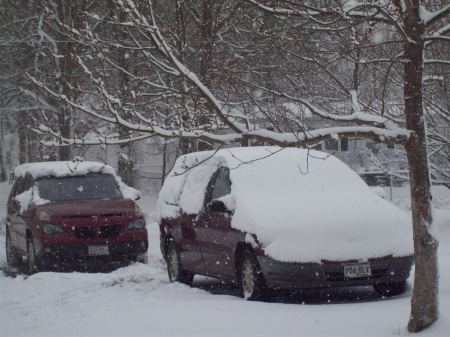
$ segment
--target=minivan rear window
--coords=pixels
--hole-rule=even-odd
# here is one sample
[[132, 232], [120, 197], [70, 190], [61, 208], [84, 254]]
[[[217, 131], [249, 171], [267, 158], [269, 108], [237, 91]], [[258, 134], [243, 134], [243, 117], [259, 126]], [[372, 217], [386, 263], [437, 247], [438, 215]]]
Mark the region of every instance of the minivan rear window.
[[88, 174], [90, 175], [65, 177], [43, 177], [36, 180], [36, 184], [38, 188], [40, 197], [47, 200], [54, 201], [97, 200], [121, 199], [122, 195], [116, 180], [112, 175], [106, 174]]

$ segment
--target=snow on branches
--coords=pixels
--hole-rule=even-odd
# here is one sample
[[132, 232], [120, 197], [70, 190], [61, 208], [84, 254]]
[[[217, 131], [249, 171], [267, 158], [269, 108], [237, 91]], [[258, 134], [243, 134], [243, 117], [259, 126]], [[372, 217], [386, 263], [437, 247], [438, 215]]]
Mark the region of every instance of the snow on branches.
[[[177, 108], [176, 114], [164, 118], [162, 113], [150, 113], [137, 104], [130, 104], [120, 97], [121, 92], [112, 89], [108, 82], [108, 75], [98, 70], [98, 65], [91, 61], [91, 57], [77, 55], [76, 60], [97, 93], [97, 104], [89, 104], [84, 100], [75, 100], [57, 92], [31, 74], [27, 74], [30, 80], [49, 95], [72, 107], [102, 121], [122, 127], [132, 132], [132, 136], [125, 138], [114, 135], [67, 139], [44, 125], [38, 130], [53, 136], [57, 141], [47, 143], [54, 145], [93, 144], [120, 144], [155, 136], [171, 138], [199, 139], [208, 142], [225, 144], [244, 141], [251, 139], [283, 146], [294, 146], [311, 145], [331, 137], [368, 138], [381, 142], [404, 143], [410, 138], [411, 132], [399, 127], [393, 119], [362, 111], [362, 106], [370, 111], [370, 107], [359, 103], [356, 90], [345, 90], [354, 112], [345, 114], [331, 113], [307, 98], [291, 96], [288, 92], [263, 87], [259, 89], [302, 105], [314, 115], [342, 125], [318, 129], [302, 128], [289, 130], [281, 129], [266, 123], [249, 123], [242, 111], [236, 108], [236, 103], [220, 99], [198, 74], [189, 68], [179, 57], [159, 26], [154, 10], [151, 5], [143, 9], [130, 0], [114, 0], [115, 8], [122, 13], [119, 21], [112, 22], [113, 25], [126, 27], [128, 36], [125, 42], [113, 43], [95, 32], [95, 24], [86, 22], [83, 29], [74, 30], [61, 23], [60, 28], [69, 37], [86, 45], [96, 57], [99, 64], [111, 66], [122, 76], [126, 76], [130, 83], [138, 83], [147, 87], [148, 93], [140, 92], [138, 96], [151, 95], [157, 100], [164, 101], [170, 96], [186, 102]], [[152, 66], [150, 72], [144, 75], [135, 74], [107, 53], [108, 48], [122, 49], [128, 52], [140, 53], [142, 59]], [[206, 117], [199, 116], [200, 122], [192, 123], [192, 105], [201, 103], [204, 107]], [[308, 17], [323, 14], [322, 10], [307, 8]], [[186, 95], [195, 95], [196, 103], [187, 103]], [[130, 92], [131, 98], [138, 100], [135, 90]], [[98, 21], [98, 16], [90, 15], [94, 22]], [[354, 12], [354, 8], [347, 8], [346, 13]]]

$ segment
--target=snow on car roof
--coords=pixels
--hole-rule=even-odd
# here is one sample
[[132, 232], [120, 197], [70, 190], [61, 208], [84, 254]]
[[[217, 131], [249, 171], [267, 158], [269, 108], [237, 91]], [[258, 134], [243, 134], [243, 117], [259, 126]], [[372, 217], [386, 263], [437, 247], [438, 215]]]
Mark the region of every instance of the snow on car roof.
[[[240, 192], [253, 195], [253, 191], [264, 189], [274, 193], [280, 192], [280, 187], [285, 195], [288, 189], [296, 192], [299, 186], [303, 192], [307, 189], [314, 191], [347, 186], [347, 180], [360, 180], [359, 176], [338, 159], [328, 154], [313, 150], [294, 148], [283, 148], [272, 146], [264, 147], [251, 147], [229, 148], [216, 151], [205, 151], [188, 154], [178, 158], [160, 193], [162, 217], [173, 217], [174, 205], [181, 211], [191, 214], [198, 213], [203, 205], [204, 192], [211, 177], [219, 166], [229, 167], [232, 182], [236, 182], [235, 187], [246, 186], [245, 190]], [[290, 182], [295, 178], [295, 183]], [[362, 184], [357, 184], [360, 188]], [[363, 183], [363, 188], [367, 188]]]
[[35, 178], [46, 176], [62, 177], [67, 176], [75, 176], [84, 175], [90, 173], [103, 173], [110, 174], [115, 176], [115, 170], [110, 166], [104, 163], [91, 161], [50, 161], [48, 162], [40, 162], [28, 163], [17, 166], [14, 172], [16, 178], [23, 177], [28, 173], [32, 175]]
[[271, 147], [244, 147], [194, 153], [180, 157], [166, 179], [158, 200], [159, 218], [175, 218], [181, 213], [198, 214], [203, 206], [207, 186], [217, 167], [229, 167], [232, 190], [225, 203], [235, 206], [231, 224], [234, 229], [256, 234], [269, 256], [282, 261], [317, 261], [321, 259], [341, 259], [366, 258], [390, 255], [400, 256], [412, 254], [411, 221], [407, 214], [374, 193], [352, 169], [335, 157], [322, 152], [304, 149]]

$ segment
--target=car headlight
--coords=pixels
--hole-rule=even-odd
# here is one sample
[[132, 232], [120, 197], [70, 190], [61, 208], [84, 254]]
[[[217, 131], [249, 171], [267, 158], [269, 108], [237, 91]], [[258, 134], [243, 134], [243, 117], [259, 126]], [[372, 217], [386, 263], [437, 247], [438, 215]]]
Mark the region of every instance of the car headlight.
[[46, 224], [42, 225], [43, 232], [46, 234], [50, 234], [63, 233], [64, 229], [63, 230], [63, 225], [55, 224]]
[[140, 229], [144, 228], [146, 224], [144, 219], [137, 219], [128, 223], [128, 228], [131, 229]]

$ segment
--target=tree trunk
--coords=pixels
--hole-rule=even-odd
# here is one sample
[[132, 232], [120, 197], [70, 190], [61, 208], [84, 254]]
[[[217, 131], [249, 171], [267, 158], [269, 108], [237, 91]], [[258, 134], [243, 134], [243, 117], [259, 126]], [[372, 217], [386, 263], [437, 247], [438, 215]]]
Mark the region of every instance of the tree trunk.
[[405, 55], [408, 62], [405, 65], [405, 85], [404, 90], [406, 125], [408, 129], [414, 131], [414, 137], [406, 144], [406, 149], [409, 166], [414, 244], [415, 270], [414, 288], [411, 303], [411, 314], [407, 329], [411, 332], [418, 332], [432, 324], [438, 318], [438, 272], [437, 255], [438, 241], [429, 233], [432, 226], [432, 210], [431, 187], [428, 160], [426, 132], [426, 120], [423, 107], [423, 95], [422, 88], [424, 43], [423, 38], [425, 27], [419, 16], [419, 0], [409, 2], [405, 18], [405, 32], [411, 41], [405, 43]]
[[[60, 62], [61, 76], [62, 76], [60, 86], [63, 94], [71, 100], [75, 100], [75, 95], [72, 87], [76, 87], [77, 83], [74, 74], [75, 67], [76, 63], [74, 59], [76, 51], [74, 43], [69, 43], [63, 42], [58, 49], [64, 51], [64, 58], [62, 58]], [[66, 139], [72, 139], [72, 107], [62, 103], [59, 115], [59, 129], [61, 136]], [[72, 160], [72, 146], [63, 146], [59, 148], [59, 160]]]
[[7, 176], [5, 160], [4, 149], [4, 125], [3, 116], [0, 116], [0, 182], [3, 182], [7, 180]]
[[165, 180], [167, 167], [166, 169], [167, 163], [167, 142], [164, 140], [163, 148], [162, 153], [162, 169], [161, 184], [161, 188], [163, 185]]
[[[68, 139], [72, 138], [71, 108], [64, 105], [61, 109], [59, 117], [59, 130], [62, 137]], [[59, 149], [59, 160], [63, 160], [68, 161], [72, 159], [72, 146], [60, 146]]]
[[[119, 145], [118, 162], [118, 174], [124, 183], [130, 186], [133, 186], [134, 163], [131, 157], [132, 153], [132, 147], [131, 143], [123, 143]], [[117, 77], [119, 81], [119, 96], [122, 101], [125, 102], [129, 101], [131, 95], [132, 85], [128, 76], [122, 71], [120, 71]], [[131, 71], [128, 59], [132, 54], [132, 50], [118, 49], [117, 54], [117, 61], [120, 67], [126, 71]], [[127, 34], [118, 27], [114, 26], [113, 29], [114, 38], [121, 43], [126, 44], [127, 38]], [[127, 139], [130, 137], [129, 130], [119, 125], [118, 128], [120, 139]], [[122, 22], [126, 21], [126, 17], [124, 11], [115, 11], [113, 5], [111, 9], [117, 15]], [[122, 116], [125, 119], [130, 118], [125, 112]]]
[[[185, 10], [186, 3], [178, 1], [175, 4], [175, 12], [177, 32], [178, 37], [176, 47], [177, 54], [180, 62], [185, 63], [186, 53], [186, 36], [187, 18]], [[187, 154], [193, 152], [194, 145], [194, 141], [187, 139], [179, 139], [178, 144], [178, 149], [180, 152], [180, 154]], [[190, 117], [185, 108], [186, 101], [183, 95], [180, 102], [182, 127], [188, 129], [189, 127]], [[186, 79], [183, 77], [181, 77], [178, 84], [180, 92], [186, 91], [187, 87]]]
[[133, 186], [133, 178], [134, 164], [132, 160], [126, 155], [122, 153], [119, 155], [118, 162], [118, 174], [119, 176], [125, 184], [129, 186]]
[[[27, 162], [28, 161], [27, 150], [27, 128], [22, 125], [23, 126], [18, 128], [19, 148], [19, 163], [22, 164]], [[26, 119], [26, 112], [21, 111], [18, 115], [18, 119], [17, 124], [23, 123]]]
[[[60, 94], [64, 94], [69, 100], [76, 101], [80, 92], [76, 89], [78, 86], [78, 77], [76, 73], [78, 65], [76, 58], [78, 51], [76, 42], [72, 41], [67, 41], [67, 37], [61, 33], [57, 33], [58, 50], [64, 57], [59, 59], [59, 66], [60, 78], [58, 78], [60, 89]], [[64, 1], [58, 0], [56, 8], [57, 20], [61, 21], [69, 27], [76, 29], [82, 28], [86, 5], [86, 1]], [[59, 120], [58, 120], [61, 137], [68, 139], [72, 139], [72, 133], [73, 123], [72, 118], [74, 110], [70, 105], [62, 104], [60, 112]], [[73, 154], [73, 150], [72, 146], [63, 146], [59, 148], [59, 160], [72, 160]]]
[[3, 148], [0, 144], [0, 152], [1, 150], [0, 157], [0, 182], [5, 182], [7, 179], [6, 168], [4, 160], [3, 149]]

